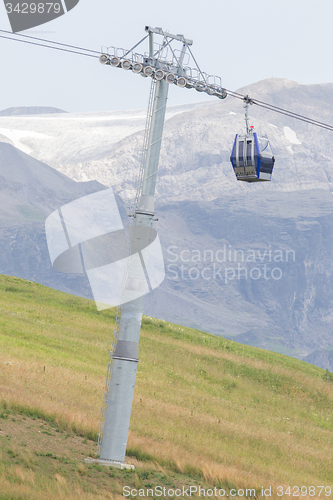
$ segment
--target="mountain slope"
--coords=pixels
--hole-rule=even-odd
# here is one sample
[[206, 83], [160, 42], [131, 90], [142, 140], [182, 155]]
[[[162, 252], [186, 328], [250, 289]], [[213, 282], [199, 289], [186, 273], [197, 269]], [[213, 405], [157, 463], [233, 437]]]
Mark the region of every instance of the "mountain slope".
[[[272, 486], [272, 497], [277, 499], [277, 486], [331, 484], [332, 476], [333, 443], [331, 438], [333, 385], [331, 375], [318, 368], [292, 358], [250, 347], [149, 317], [144, 317], [140, 345], [140, 360], [135, 391], [128, 450], [128, 463], [135, 457], [140, 461], [138, 465], [152, 471], [163, 471], [162, 484], [167, 486], [174, 471], [183, 474], [183, 485], [189, 480], [212, 487], [225, 488], [255, 488], [259, 497], [262, 486]], [[17, 415], [41, 417], [41, 431], [52, 433], [62, 428], [90, 438], [98, 432], [108, 355], [115, 316], [114, 310], [98, 312], [93, 302], [67, 295], [39, 285], [14, 278], [0, 277], [0, 346], [1, 419]], [[60, 498], [66, 488], [70, 490], [80, 484], [78, 475], [72, 480], [74, 458], [63, 456], [61, 448], [56, 452], [44, 447], [44, 463], [51, 452], [58, 465], [54, 471], [61, 479], [49, 475], [42, 482], [38, 476], [42, 469], [38, 458], [44, 435], [36, 433], [35, 439], [23, 448], [19, 441], [12, 444], [0, 433], [1, 460], [0, 482], [12, 485], [12, 494], [19, 492], [22, 484], [26, 487], [25, 498], [39, 498], [38, 493], [60, 482], [60, 486], [54, 489], [54, 498]], [[101, 474], [103, 481], [97, 486], [108, 499], [107, 490], [115, 488], [114, 479]], [[20, 475], [36, 474], [35, 483], [17, 479], [17, 473], [9, 469], [10, 465], [24, 468]], [[76, 467], [80, 463], [77, 454], [81, 441], [77, 439], [74, 447]], [[129, 484], [127, 474], [117, 478], [121, 485]], [[54, 423], [50, 429], [42, 421]], [[17, 461], [8, 463], [7, 455]], [[15, 426], [11, 425], [11, 433], [15, 432]], [[18, 417], [17, 428], [22, 428]]]
[[[160, 288], [147, 298], [147, 312], [172, 321], [209, 331], [248, 344], [300, 357], [306, 356], [314, 350], [332, 345], [332, 262], [333, 240], [332, 197], [330, 192], [313, 190], [294, 193], [258, 193], [253, 196], [244, 193], [236, 199], [228, 196], [210, 203], [181, 202], [177, 204], [158, 207], [159, 220], [158, 224], [161, 240], [165, 249], [166, 279]], [[157, 303], [151, 304], [155, 294]]]
[[[257, 130], [268, 134], [277, 159], [272, 182], [250, 185], [236, 181], [229, 160], [230, 151], [235, 133], [244, 130], [244, 111], [242, 101], [229, 97], [223, 101], [212, 100], [212, 104], [169, 108], [163, 140], [157, 191], [156, 215], [159, 220], [156, 224], [164, 249], [167, 277], [161, 287], [146, 297], [146, 313], [150, 315], [235, 339], [250, 344], [302, 358], [333, 345], [333, 318], [331, 313], [333, 300], [332, 255], [333, 246], [332, 201], [333, 150], [331, 133], [255, 106], [250, 107], [251, 121]], [[132, 198], [136, 186], [145, 120], [145, 109], [124, 112], [0, 118], [0, 134], [9, 142], [77, 180], [97, 179], [112, 188], [125, 200]], [[333, 84], [302, 85], [282, 79], [270, 79], [245, 87], [241, 92], [299, 113], [330, 123], [333, 110]], [[75, 277], [53, 274], [54, 281], [41, 279], [39, 271], [48, 258], [45, 246], [38, 245], [32, 231], [17, 239], [17, 247], [5, 252], [6, 260], [1, 272], [41, 281], [57, 288], [66, 280], [66, 289], [88, 296], [89, 289], [75, 286]], [[27, 207], [31, 206], [35, 215], [36, 204], [31, 205], [25, 194], [27, 202], [21, 210], [32, 217]], [[1, 240], [7, 248], [13, 233], [6, 231]], [[2, 207], [10, 207], [4, 190]], [[59, 196], [54, 194], [54, 206], [62, 204]], [[46, 176], [39, 191], [49, 188]], [[232, 253], [221, 262], [225, 248]], [[255, 257], [245, 262], [252, 251]], [[10, 188], [16, 197], [14, 185]], [[325, 369], [332, 366], [321, 364]]]
[[45, 219], [52, 211], [77, 198], [106, 188], [95, 180], [79, 184], [44, 164], [38, 161], [7, 143], [0, 142], [0, 197], [1, 201], [0, 216], [0, 265], [1, 273], [20, 277], [48, 284], [60, 289], [81, 295], [91, 296], [90, 288], [86, 276], [80, 275], [64, 275], [53, 270], [49, 258], [45, 234]]
[[0, 142], [0, 182], [1, 196], [7, 201], [1, 205], [8, 212], [6, 217], [11, 218], [16, 216], [9, 211], [10, 207], [21, 204], [25, 204], [33, 207], [43, 215], [47, 215], [59, 205], [81, 196], [105, 187], [95, 181], [91, 181], [87, 183], [77, 183], [68, 178], [45, 164], [38, 161], [9, 144]]

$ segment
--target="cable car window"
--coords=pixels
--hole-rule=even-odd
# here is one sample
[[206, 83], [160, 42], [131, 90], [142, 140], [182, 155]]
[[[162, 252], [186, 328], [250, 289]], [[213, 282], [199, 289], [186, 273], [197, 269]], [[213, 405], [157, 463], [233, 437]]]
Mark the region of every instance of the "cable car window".
[[247, 161], [250, 162], [251, 162], [252, 158], [252, 141], [247, 141]]
[[244, 160], [244, 143], [245, 142], [241, 141], [239, 143], [239, 161], [243, 162]]

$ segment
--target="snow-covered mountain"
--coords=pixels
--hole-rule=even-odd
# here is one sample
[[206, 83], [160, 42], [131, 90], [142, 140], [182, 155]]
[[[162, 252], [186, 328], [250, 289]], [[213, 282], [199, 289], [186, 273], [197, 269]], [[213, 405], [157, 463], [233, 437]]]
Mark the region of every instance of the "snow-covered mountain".
[[[229, 159], [235, 134], [244, 130], [244, 113], [242, 101], [228, 96], [227, 100], [201, 104], [170, 107], [166, 117], [157, 188], [157, 225], [164, 249], [167, 277], [162, 286], [147, 297], [146, 313], [233, 338], [238, 341], [291, 354], [300, 357], [312, 355], [328, 364], [329, 356], [314, 354], [333, 345], [333, 274], [332, 263], [333, 241], [333, 133], [256, 106], [249, 107], [251, 121], [257, 131], [268, 135], [276, 160], [272, 183], [249, 184], [236, 182]], [[124, 201], [131, 200], [135, 191], [145, 124], [145, 109], [126, 112], [16, 116], [0, 116], [0, 140], [8, 142], [31, 157], [47, 164], [76, 181], [96, 180], [114, 189]], [[240, 89], [241, 93], [326, 123], [333, 123], [333, 84], [303, 85], [281, 79], [270, 79]]]
[[[229, 161], [230, 152], [235, 134], [244, 129], [243, 102], [230, 96], [223, 101], [212, 99], [211, 103], [168, 107], [161, 154], [157, 198], [164, 202], [174, 202], [182, 200], [210, 201], [220, 197], [221, 193], [258, 192], [265, 190], [294, 191], [314, 188], [331, 190], [333, 167], [332, 133], [256, 106], [250, 107], [250, 118], [256, 130], [268, 135], [277, 160], [273, 183], [253, 186], [236, 182]], [[138, 168], [140, 163], [146, 110], [130, 110], [125, 112], [64, 114], [0, 117], [0, 134], [17, 148], [60, 171], [76, 181], [97, 180], [116, 189], [123, 199], [130, 199], [135, 191]], [[242, 93], [327, 123], [332, 123], [333, 107], [333, 84], [311, 85], [302, 85], [283, 79], [270, 79], [239, 89]]]
[[[92, 113], [68, 113], [0, 116], [0, 133], [4, 141], [10, 143], [18, 149], [47, 164], [60, 171], [64, 171], [70, 177], [76, 180], [96, 180], [98, 175], [100, 182], [104, 172], [94, 174], [86, 168], [79, 168], [82, 162], [92, 162], [90, 167], [94, 169], [94, 162], [99, 161], [114, 154], [114, 150], [124, 139], [144, 130], [146, 121], [146, 110], [130, 110], [123, 111]], [[167, 108], [166, 116], [167, 120], [178, 114], [199, 108], [209, 107], [214, 104], [205, 102], [196, 104], [172, 106]], [[108, 181], [112, 183], [112, 172], [108, 172]]]

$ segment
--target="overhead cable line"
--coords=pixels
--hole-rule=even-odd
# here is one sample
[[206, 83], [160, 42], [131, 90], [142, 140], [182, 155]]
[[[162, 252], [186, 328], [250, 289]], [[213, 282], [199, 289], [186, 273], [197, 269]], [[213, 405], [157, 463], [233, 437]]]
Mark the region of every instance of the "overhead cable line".
[[333, 130], [333, 126], [327, 124], [323, 122], [309, 118], [303, 115], [298, 114], [294, 112], [269, 104], [266, 103], [257, 99], [253, 99], [254, 103], [260, 106], [269, 106], [269, 108], [273, 111], [275, 111], [286, 114], [287, 113], [292, 117], [299, 119], [302, 119], [308, 121], [310, 120], [312, 124], [314, 124], [318, 126], [322, 126], [332, 128]]
[[[82, 52], [78, 52], [77, 50], [71, 50], [56, 46], [48, 45], [47, 45], [40, 43], [20, 39], [9, 36], [0, 35], [0, 38], [6, 39], [19, 42], [43, 47], [61, 51], [66, 52], [77, 54], [89, 57], [98, 58], [98, 56], [96, 55], [91, 54]], [[53, 42], [45, 40], [47, 41], [45, 42], [57, 44], [57, 42]], [[80, 50], [86, 50], [88, 49], [81, 48], [77, 48]], [[97, 52], [95, 53], [99, 54], [101, 53]], [[61, 45], [63, 44], [59, 44], [57, 45]], [[0, 32], [2, 31], [1, 29]], [[94, 52], [96, 51], [91, 51]]]
[[271, 111], [286, 115], [286, 116], [303, 121], [310, 124], [333, 131], [333, 126], [317, 120], [299, 114], [294, 112], [262, 101], [258, 99], [252, 98], [248, 96], [244, 96], [244, 95], [237, 92], [226, 89], [226, 92], [233, 97], [237, 98], [246, 102], [247, 100], [250, 104], [254, 104], [260, 107], [262, 107]]
[[[71, 48], [98, 54], [98, 56], [100, 55], [100, 51], [98, 51], [90, 49], [85, 49], [85, 48], [67, 44], [62, 43], [53, 41], [51, 40], [40, 38], [22, 34], [20, 33], [15, 33], [15, 34], [9, 31], [3, 30], [0, 29], [0, 33], [3, 33], [11, 35], [19, 36], [25, 38], [36, 40], [57, 45]], [[17, 39], [15, 40], [19, 41], [21, 40]]]
[[286, 110], [275, 108], [269, 105], [262, 104], [254, 101], [254, 104], [274, 112], [279, 113], [292, 118], [295, 119], [299, 120], [312, 125], [332, 131], [333, 131], [333, 126], [325, 123], [316, 121], [316, 120], [299, 115], [293, 113]]
[[[0, 35], [0, 38], [6, 39], [42, 47], [85, 56], [96, 58], [100, 56], [100, 52], [95, 50], [58, 42], [50, 40], [17, 33], [13, 34], [12, 32], [4, 30], [0, 30], [0, 33], [4, 33], [10, 36]], [[333, 131], [333, 126], [325, 123], [285, 109], [257, 99], [246, 96], [238, 92], [225, 89], [228, 95], [244, 101], [248, 99], [250, 104], [254, 104], [265, 109], [281, 114], [330, 131]], [[147, 37], [145, 37], [132, 48], [134, 48]], [[14, 38], [18, 36], [22, 38]]]

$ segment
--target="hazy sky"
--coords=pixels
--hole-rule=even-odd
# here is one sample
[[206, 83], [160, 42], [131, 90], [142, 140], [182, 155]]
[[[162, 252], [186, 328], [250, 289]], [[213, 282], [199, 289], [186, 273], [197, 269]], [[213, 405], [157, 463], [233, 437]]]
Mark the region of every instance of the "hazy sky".
[[[115, 1], [111, 0], [80, 0], [79, 4], [67, 14], [53, 21], [22, 33], [98, 50], [107, 45], [129, 48], [145, 35], [144, 25], [159, 26], [173, 33], [181, 33], [194, 41], [192, 49], [201, 69], [207, 73], [221, 76], [223, 84], [228, 89], [235, 90], [245, 85], [271, 77], [282, 77], [305, 84], [333, 82], [332, 39], [333, 0], [214, 0], [206, 1], [169, 0], [165, 2], [148, 0]], [[119, 109], [146, 108], [149, 90], [149, 79], [144, 79], [130, 72], [101, 65], [98, 60], [0, 39], [1, 53], [1, 82], [0, 109], [16, 106], [54, 106], [69, 111], [106, 111]], [[182, 89], [172, 86], [169, 93], [169, 105], [193, 102], [212, 98], [192, 90]], [[11, 30], [2, 1], [0, 7], [0, 29]]]

